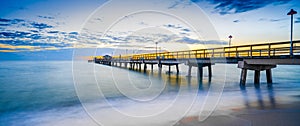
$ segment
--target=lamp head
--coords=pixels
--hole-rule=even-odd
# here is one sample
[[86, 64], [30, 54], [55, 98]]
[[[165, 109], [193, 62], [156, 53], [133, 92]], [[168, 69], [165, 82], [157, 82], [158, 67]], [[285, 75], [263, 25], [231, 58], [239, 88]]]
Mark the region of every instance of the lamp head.
[[291, 8], [290, 12], [287, 13], [287, 15], [292, 15], [297, 14], [297, 11], [296, 11], [292, 9]]

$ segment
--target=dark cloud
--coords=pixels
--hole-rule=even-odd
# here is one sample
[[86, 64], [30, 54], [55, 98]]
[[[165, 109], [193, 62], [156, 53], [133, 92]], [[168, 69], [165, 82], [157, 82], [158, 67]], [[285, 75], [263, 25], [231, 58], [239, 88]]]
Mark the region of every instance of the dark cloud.
[[177, 7], [181, 2], [182, 4], [182, 1], [175, 1], [172, 5], [168, 7], [168, 9], [172, 9]]
[[295, 23], [300, 23], [300, 17], [298, 17], [297, 19], [296, 17]]
[[[212, 4], [216, 5], [215, 6], [214, 8], [218, 13], [222, 15], [231, 14], [241, 13], [249, 11], [258, 9], [264, 7], [268, 5], [279, 5], [287, 3], [291, 1], [292, 0], [206, 0], [208, 1]], [[194, 2], [199, 2], [196, 0], [194, 0]]]
[[[44, 23], [37, 22], [24, 20], [20, 19], [7, 19], [1, 18], [0, 21], [0, 26], [1, 30], [0, 35], [0, 42], [1, 44], [5, 44], [13, 46], [30, 46], [36, 49], [40, 49], [41, 50], [49, 48], [55, 48], [62, 49], [66, 47], [73, 47], [74, 41], [77, 37], [79, 33], [75, 32], [66, 33], [66, 32], [56, 30], [52, 29], [55, 28], [51, 25]], [[19, 47], [16, 49], [12, 48], [14, 49], [12, 50], [23, 51], [29, 50], [29, 48], [25, 49], [19, 49]], [[8, 27], [2, 27], [4, 26], [10, 26]], [[10, 49], [6, 49], [4, 50], [8, 50]]]
[[11, 24], [0, 24], [0, 26], [9, 26]]
[[217, 45], [227, 45], [228, 43], [229, 42], [218, 40], [210, 40], [206, 41], [200, 41], [206, 44]]
[[77, 35], [80, 33], [76, 32], [71, 32], [68, 34]]
[[186, 28], [185, 28], [183, 29], [182, 30], [182, 31], [189, 32], [190, 32], [190, 30]]
[[10, 22], [11, 20], [10, 19], [6, 19], [0, 18], [0, 22]]
[[184, 37], [180, 39], [175, 42], [178, 42], [190, 44], [203, 44], [218, 45], [226, 45], [227, 43], [226, 41], [214, 40], [209, 40], [205, 41], [196, 39], [188, 38], [189, 37]]
[[39, 15], [38, 17], [40, 18], [47, 19], [56, 19], [54, 17], [48, 16], [43, 16]]
[[168, 24], [163, 26], [169, 28], [179, 29], [183, 31], [184, 32], [190, 32], [191, 30], [187, 28], [183, 28], [182, 26], [172, 24]]
[[17, 38], [15, 37], [22, 38], [27, 38], [28, 34], [29, 35], [31, 34], [27, 32], [15, 31], [17, 32], [0, 32], [0, 37], [3, 38]]
[[178, 29], [183, 28], [181, 26], [177, 26], [173, 24], [168, 24], [163, 26], [170, 28], [174, 28]]
[[20, 19], [8, 19], [0, 18], [0, 26], [9, 26], [15, 24], [17, 24], [21, 22], [24, 22], [24, 20]]
[[179, 42], [191, 44], [201, 44], [201, 42], [200, 41], [196, 39], [192, 39], [187, 37], [184, 37], [179, 40], [176, 41]]
[[59, 31], [50, 31], [47, 33], [54, 34], [59, 33]]
[[235, 20], [232, 22], [236, 23], [240, 22], [240, 20]]
[[214, 7], [215, 11], [221, 15], [241, 13], [254, 10], [265, 7], [265, 6], [270, 5], [278, 5], [285, 4], [293, 0], [175, 0], [168, 8], [168, 9], [172, 9], [177, 7], [181, 5], [184, 7], [185, 6], [191, 5], [191, 3], [195, 3], [200, 5], [201, 6], [202, 2], [205, 1], [209, 2], [209, 3], [214, 5]]
[[32, 27], [42, 30], [40, 29], [53, 28], [53, 26], [43, 23], [31, 22], [33, 23], [29, 23], [33, 26]]

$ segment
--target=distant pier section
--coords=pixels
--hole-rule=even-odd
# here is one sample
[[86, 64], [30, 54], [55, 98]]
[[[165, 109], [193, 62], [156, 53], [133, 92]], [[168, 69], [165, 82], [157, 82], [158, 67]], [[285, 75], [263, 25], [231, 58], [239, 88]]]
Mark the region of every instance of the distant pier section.
[[94, 56], [94, 62], [97, 63], [107, 65], [127, 68], [133, 70], [146, 71], [150, 65], [152, 71], [154, 65], [158, 65], [157, 66], [160, 72], [161, 72], [163, 66], [167, 66], [169, 70], [169, 73], [171, 73], [171, 67], [175, 66], [177, 74], [180, 72], [178, 65], [180, 64], [184, 64], [188, 66], [188, 75], [186, 76], [191, 76], [192, 67], [197, 67], [197, 74], [198, 78], [202, 83], [203, 77], [203, 68], [207, 67], [208, 73], [208, 80], [211, 81], [212, 77], [212, 66], [218, 63], [229, 64], [237, 64], [237, 67], [241, 69], [240, 84], [245, 86], [247, 77], [247, 71], [251, 70], [254, 71], [254, 83], [259, 85], [260, 81], [260, 72], [265, 71], [266, 73], [267, 83], [272, 83], [272, 69], [279, 65], [300, 65], [300, 41], [293, 41], [292, 48], [290, 42], [281, 42], [261, 44], [246, 45], [225, 47], [220, 48], [202, 49], [168, 52], [151, 53], [139, 54], [125, 55], [111, 56]]

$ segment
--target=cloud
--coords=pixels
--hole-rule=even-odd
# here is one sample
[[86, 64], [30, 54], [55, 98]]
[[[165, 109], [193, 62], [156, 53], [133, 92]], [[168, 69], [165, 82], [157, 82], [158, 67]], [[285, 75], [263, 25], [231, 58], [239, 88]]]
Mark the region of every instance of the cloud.
[[[44, 23], [19, 19], [8, 19], [0, 18], [0, 29], [1, 27], [0, 36], [0, 43], [2, 47], [0, 48], [1, 52], [12, 52], [12, 50], [20, 52], [21, 51], [35, 51], [59, 49], [70, 48], [74, 47], [74, 44], [76, 44], [76, 40], [78, 40], [79, 33], [77, 32], [72, 32], [68, 33], [63, 31], [55, 30], [55, 27], [51, 25]], [[6, 44], [5, 48], [1, 48], [5, 46]]]
[[240, 20], [235, 20], [232, 22], [236, 23], [240, 22]]
[[21, 22], [24, 22], [24, 20], [20, 19], [8, 19], [0, 18], [0, 26], [9, 26], [15, 24], [17, 24]]
[[33, 23], [29, 23], [35, 28], [40, 29], [53, 28], [53, 26], [43, 23], [31, 22]]
[[167, 28], [171, 28], [180, 30], [184, 32], [190, 32], [191, 30], [187, 28], [183, 28], [183, 27], [179, 25], [169, 24], [165, 24], [167, 25], [162, 25]]
[[277, 22], [282, 21], [287, 19], [285, 18], [281, 18], [283, 19], [271, 19], [268, 21], [273, 22]]
[[293, 22], [296, 23], [300, 23], [300, 17], [296, 18], [297, 19]]
[[[214, 9], [221, 15], [232, 14], [234, 14], [246, 12], [258, 9], [264, 7], [268, 5], [278, 5], [285, 4], [291, 1], [292, 0], [246, 0], [248, 1], [242, 0], [206, 0], [211, 3], [215, 5]], [[192, 0], [195, 2], [200, 2], [197, 0]]]
[[190, 32], [190, 30], [186, 28], [185, 28], [183, 29], [182, 30], [182, 31], [189, 32]]
[[283, 21], [289, 19], [287, 18], [275, 19], [261, 18], [257, 21], [265, 21], [274, 22], [278, 22]]
[[214, 10], [221, 15], [234, 14], [246, 12], [262, 8], [268, 5], [280, 5], [285, 4], [293, 0], [246, 0], [248, 1], [242, 0], [176, 0], [176, 1], [167, 8], [169, 9], [173, 9], [178, 7], [179, 6], [183, 6], [183, 7], [191, 5], [191, 3], [195, 3], [199, 5], [200, 6], [202, 6], [203, 3], [201, 2], [206, 1], [210, 3], [210, 4], [214, 5]]
[[44, 16], [38, 15], [39, 18], [48, 19], [56, 19], [54, 17], [50, 16]]
[[200, 41], [196, 39], [192, 39], [187, 37], [184, 37], [176, 41], [177, 42], [185, 43], [192, 44], [201, 44], [201, 41]]
[[168, 9], [172, 9], [177, 7], [182, 1], [175, 1], [173, 4], [168, 7]]
[[185, 37], [181, 38], [175, 42], [178, 42], [190, 44], [201, 44], [216, 45], [227, 45], [227, 42], [226, 41], [216, 40], [203, 40], [193, 39], [188, 37]]
[[54, 34], [59, 33], [59, 31], [50, 31], [47, 33]]

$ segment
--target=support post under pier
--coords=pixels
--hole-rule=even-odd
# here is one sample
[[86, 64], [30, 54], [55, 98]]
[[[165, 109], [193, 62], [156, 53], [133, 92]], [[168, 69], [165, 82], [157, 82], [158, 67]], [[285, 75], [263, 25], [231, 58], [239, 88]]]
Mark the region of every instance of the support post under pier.
[[242, 67], [242, 70], [240, 80], [240, 85], [245, 85], [246, 83], [247, 73], [247, 69], [243, 69]]
[[271, 69], [267, 69], [266, 72], [267, 83], [272, 83], [272, 74]]
[[209, 82], [211, 82], [212, 74], [212, 72], [211, 65], [208, 65], [208, 70]]
[[188, 65], [188, 75], [186, 76], [191, 77], [191, 75], [192, 65]]
[[254, 84], [259, 84], [260, 82], [260, 70], [255, 70], [254, 80]]
[[198, 78], [201, 83], [203, 79], [203, 64], [198, 64]]
[[177, 63], [176, 68], [177, 74], [179, 74], [179, 68]]
[[145, 62], [144, 64], [144, 72], [146, 72], [147, 68], [147, 64]]
[[[208, 80], [211, 81], [212, 75], [212, 69], [211, 65], [214, 65], [211, 63], [197, 63], [198, 71], [198, 77], [200, 82], [202, 82], [203, 78], [203, 67], [206, 67], [207, 65], [208, 69], [208, 78], [209, 76]], [[192, 75], [191, 74], [191, 70], [193, 65], [189, 64], [189, 72], [188, 70], [189, 74], [188, 72], [189, 75], [188, 76]]]
[[272, 79], [271, 70], [272, 68], [276, 68], [276, 65], [269, 64], [265, 65], [267, 64], [247, 64], [247, 62], [245, 61], [239, 61], [238, 64], [238, 68], [241, 68], [242, 69], [240, 81], [240, 84], [245, 85], [246, 82], [247, 70], [253, 70], [255, 71], [254, 78], [254, 84], [259, 84], [260, 82], [260, 72], [266, 70], [267, 82], [268, 83], [272, 83]]

